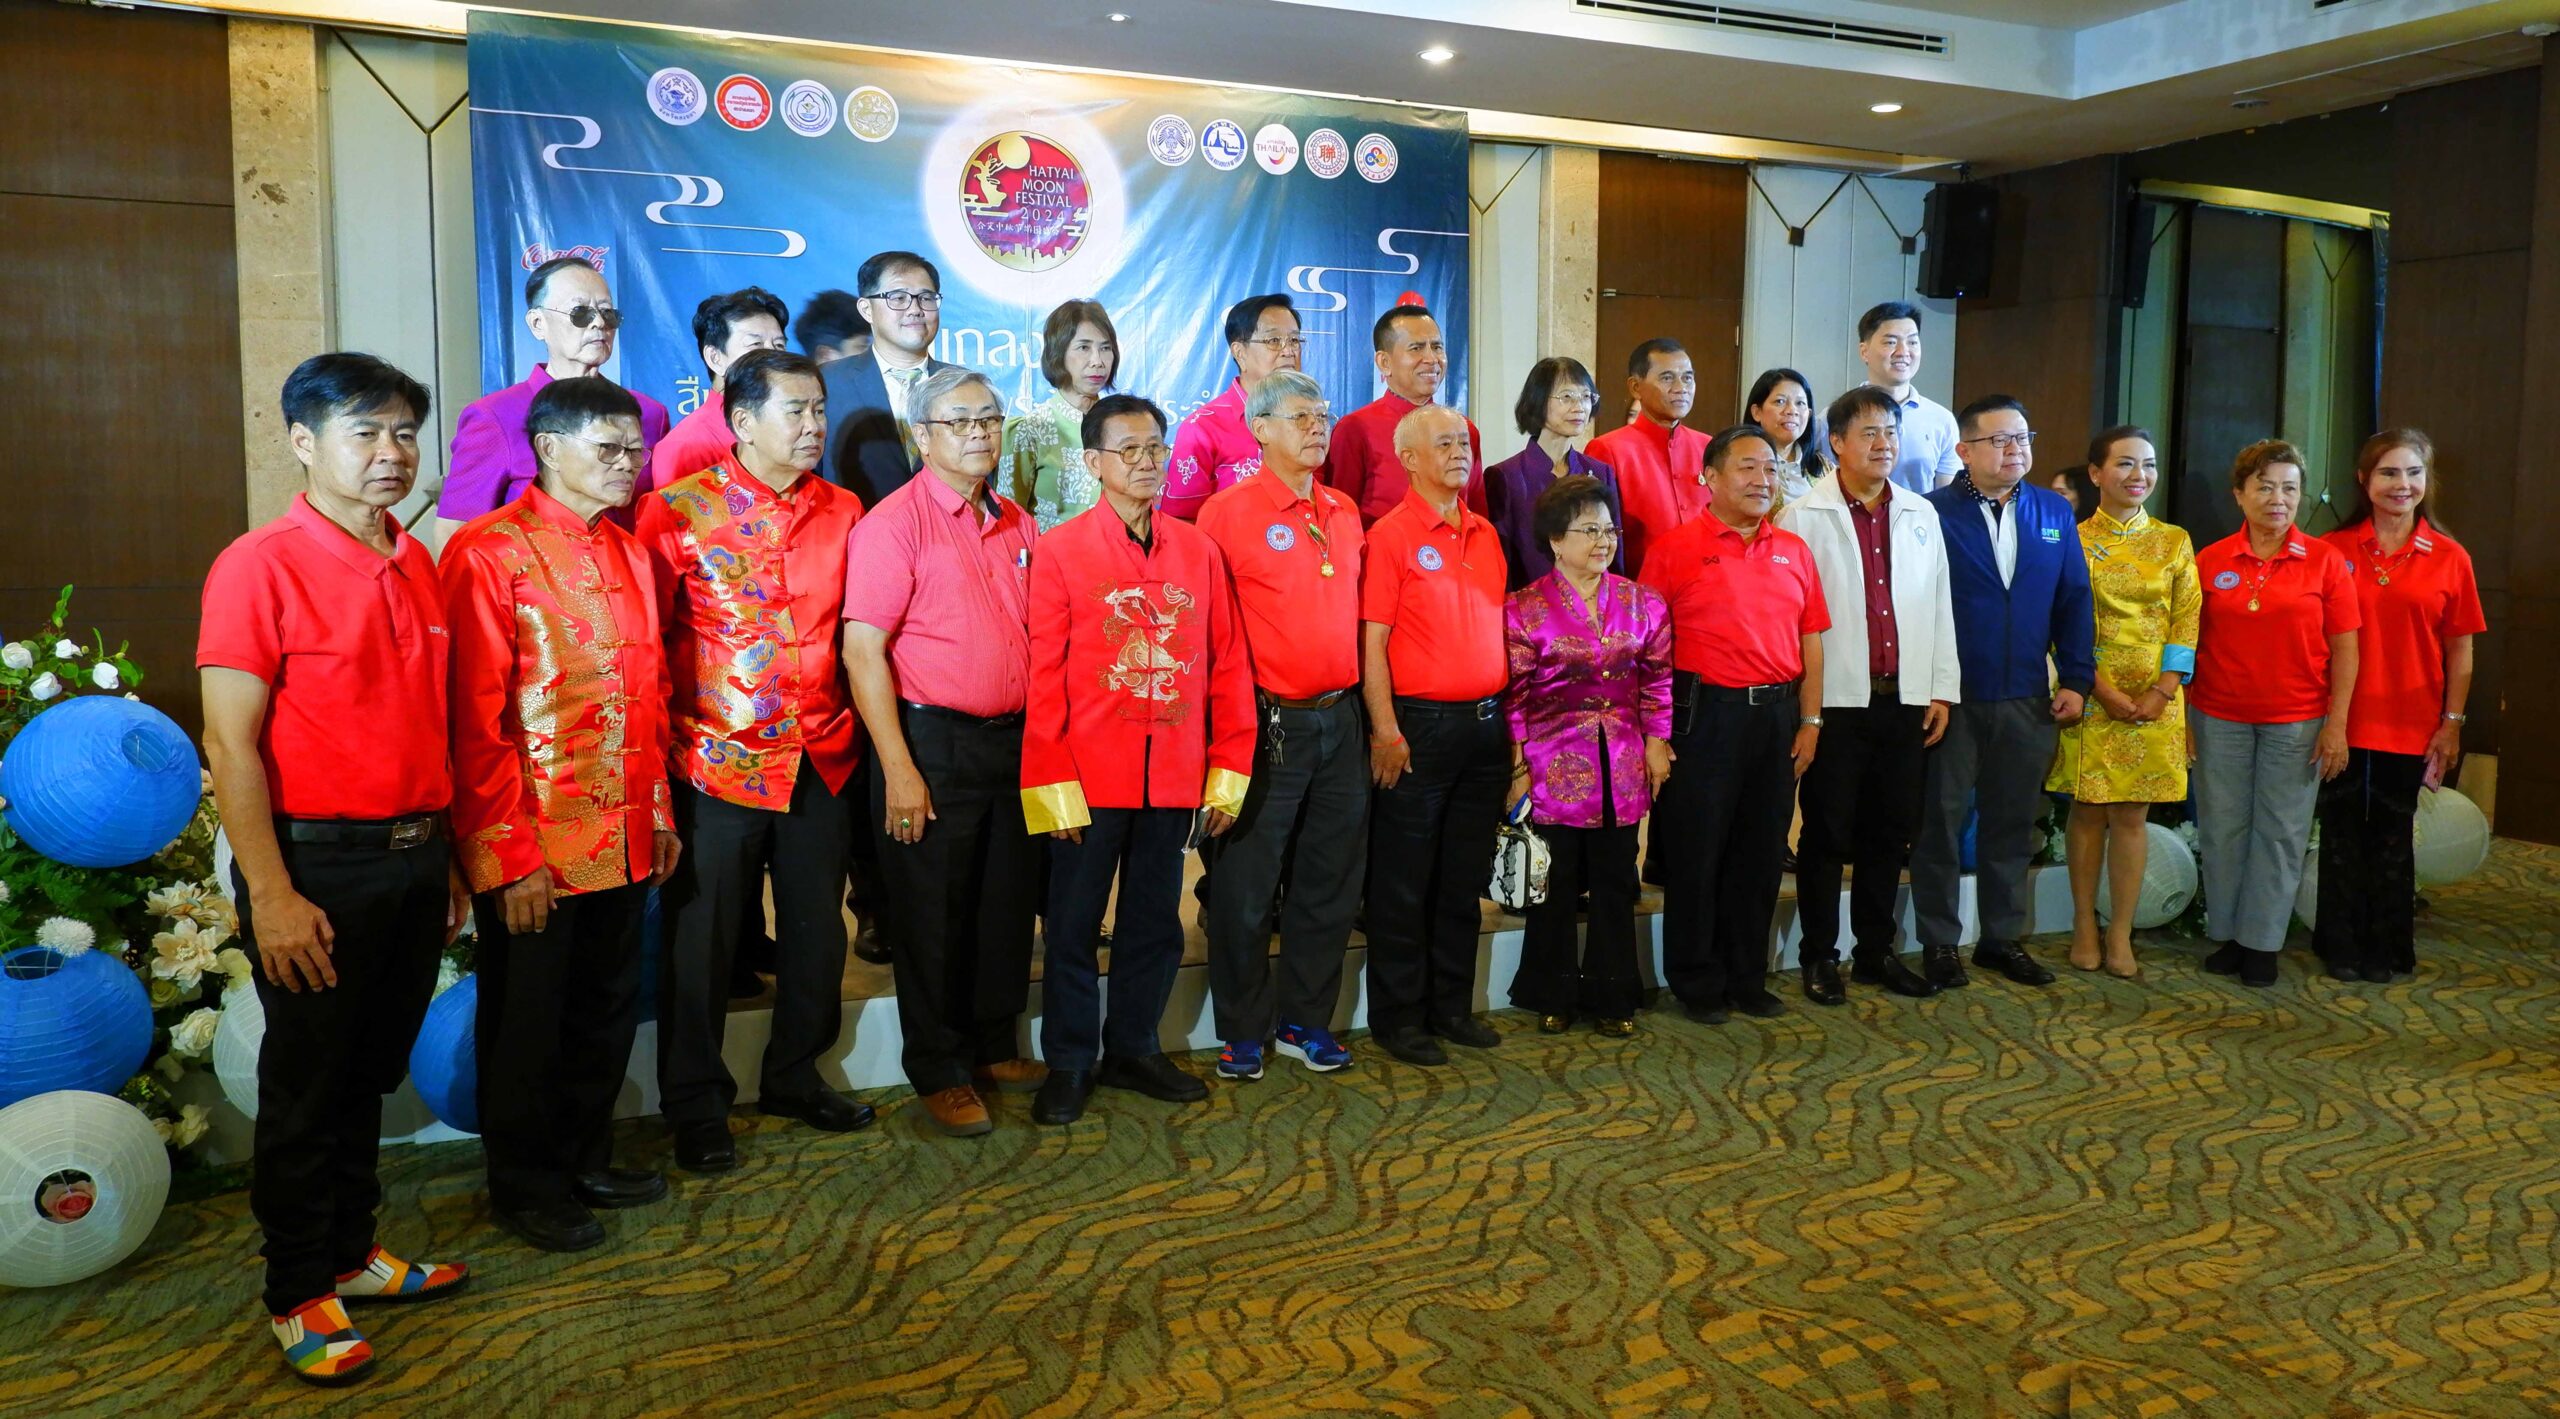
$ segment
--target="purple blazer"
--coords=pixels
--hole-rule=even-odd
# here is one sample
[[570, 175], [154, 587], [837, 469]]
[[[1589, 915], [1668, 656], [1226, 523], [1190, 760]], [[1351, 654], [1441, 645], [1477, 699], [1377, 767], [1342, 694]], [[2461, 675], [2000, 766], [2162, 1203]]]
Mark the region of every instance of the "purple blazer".
[[1589, 829], [1609, 825], [1601, 794], [1603, 764], [1616, 826], [1632, 826], [1646, 814], [1652, 797], [1645, 774], [1644, 741], [1670, 738], [1672, 729], [1672, 631], [1668, 604], [1660, 594], [1620, 575], [1605, 575], [1598, 589], [1598, 629], [1578, 594], [1560, 573], [1550, 573], [1509, 596], [1504, 613], [1510, 681], [1504, 699], [1510, 730], [1531, 769], [1531, 821], [1554, 826]]
[[[439, 517], [463, 523], [513, 502], [539, 472], [525, 424], [535, 395], [553, 380], [541, 363], [534, 365], [528, 378], [471, 402], [459, 414], [436, 510]], [[643, 443], [652, 450], [669, 432], [669, 411], [651, 396], [632, 390], [641, 410]], [[638, 473], [630, 503], [611, 513], [612, 520], [628, 529], [632, 510], [655, 485], [654, 470], [645, 466]]]
[[[1613, 516], [1623, 522], [1616, 476], [1610, 465], [1588, 458], [1579, 449], [1568, 449], [1565, 474], [1558, 474], [1552, 461], [1533, 439], [1522, 451], [1484, 470], [1487, 512], [1496, 529], [1508, 561], [1510, 589], [1517, 590], [1546, 575], [1553, 567], [1549, 546], [1535, 534], [1533, 513], [1537, 498], [1561, 475], [1591, 476], [1602, 484], [1612, 502]], [[1612, 571], [1623, 571], [1622, 559], [1612, 561]]]

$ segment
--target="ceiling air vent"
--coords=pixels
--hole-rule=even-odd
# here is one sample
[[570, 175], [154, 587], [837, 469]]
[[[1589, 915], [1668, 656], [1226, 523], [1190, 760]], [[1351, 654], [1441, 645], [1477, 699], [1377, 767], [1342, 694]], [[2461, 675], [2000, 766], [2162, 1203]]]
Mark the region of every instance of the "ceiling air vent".
[[1946, 35], [1694, 0], [1574, 0], [1575, 10], [1606, 15], [1647, 18], [1742, 32], [1849, 44], [1907, 53], [1946, 55], [1950, 44]]

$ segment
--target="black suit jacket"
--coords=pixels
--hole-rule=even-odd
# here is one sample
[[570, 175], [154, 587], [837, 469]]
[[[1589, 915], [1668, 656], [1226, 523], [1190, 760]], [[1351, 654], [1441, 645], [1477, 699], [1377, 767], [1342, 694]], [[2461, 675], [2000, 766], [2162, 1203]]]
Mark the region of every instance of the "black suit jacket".
[[[876, 507], [886, 495], [907, 483], [917, 468], [902, 443], [881, 370], [873, 354], [867, 353], [824, 362], [820, 368], [829, 414], [828, 446], [824, 468], [827, 479], [859, 495], [865, 510]], [[948, 363], [928, 358], [927, 374], [951, 367]]]

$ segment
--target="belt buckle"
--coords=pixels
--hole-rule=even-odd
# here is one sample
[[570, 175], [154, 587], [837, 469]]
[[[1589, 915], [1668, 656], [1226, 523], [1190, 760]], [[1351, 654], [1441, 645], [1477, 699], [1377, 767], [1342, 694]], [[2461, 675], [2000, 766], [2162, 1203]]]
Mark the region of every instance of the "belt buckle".
[[1489, 697], [1477, 702], [1475, 708], [1476, 712], [1475, 717], [1478, 721], [1488, 721], [1495, 717], [1497, 702], [1496, 697]]
[[1783, 685], [1752, 686], [1748, 691], [1748, 703], [1754, 706], [1778, 702], [1782, 697]]
[[391, 827], [388, 845], [392, 850], [401, 850], [415, 847], [428, 841], [432, 833], [433, 821], [427, 817], [398, 822]]

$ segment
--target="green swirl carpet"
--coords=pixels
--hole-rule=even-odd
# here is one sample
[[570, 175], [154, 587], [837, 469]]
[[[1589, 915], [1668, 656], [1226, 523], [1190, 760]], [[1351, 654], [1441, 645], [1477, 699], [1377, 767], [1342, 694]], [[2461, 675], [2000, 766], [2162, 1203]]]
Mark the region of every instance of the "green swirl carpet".
[[[994, 1137], [958, 1143], [922, 1135], [910, 1101], [886, 1099], [881, 1127], [841, 1139], [762, 1121], [742, 1139], [743, 1169], [649, 1210], [611, 1215], [609, 1247], [566, 1259], [531, 1253], [492, 1229], [469, 1144], [394, 1151], [386, 1241], [479, 1268], [472, 1292], [437, 1306], [363, 1314], [386, 1359], [357, 1392], [307, 1393], [283, 1374], [253, 1310], [256, 1241], [241, 1195], [173, 1208], [142, 1253], [110, 1277], [40, 1293], [0, 1293], [0, 1413], [111, 1416], [318, 1412], [485, 1415], [1646, 1415], [2548, 1415], [2560, 1411], [2560, 1298], [2553, 1293], [2560, 1126], [2553, 932], [2560, 852], [2500, 843], [2486, 873], [2434, 896], [2416, 980], [2378, 989], [2313, 979], [2299, 951], [2272, 992], [2201, 974], [2191, 944], [2149, 943], [2144, 984], [2073, 974], [2043, 992], [1992, 981], [1916, 1004], [1860, 989], [1847, 1009], [1814, 1010], [1706, 1029], [1657, 1011], [1633, 1041], [1542, 1035], [1510, 1013], [1502, 1047], [1426, 1072], [1363, 1051], [1356, 1069], [1320, 1080], [1288, 1067], [1187, 1111], [1108, 1093], [1078, 1128], [1035, 1130], [1009, 1098]], [[634, 1150], [662, 1160], [660, 1135], [640, 1126]]]

